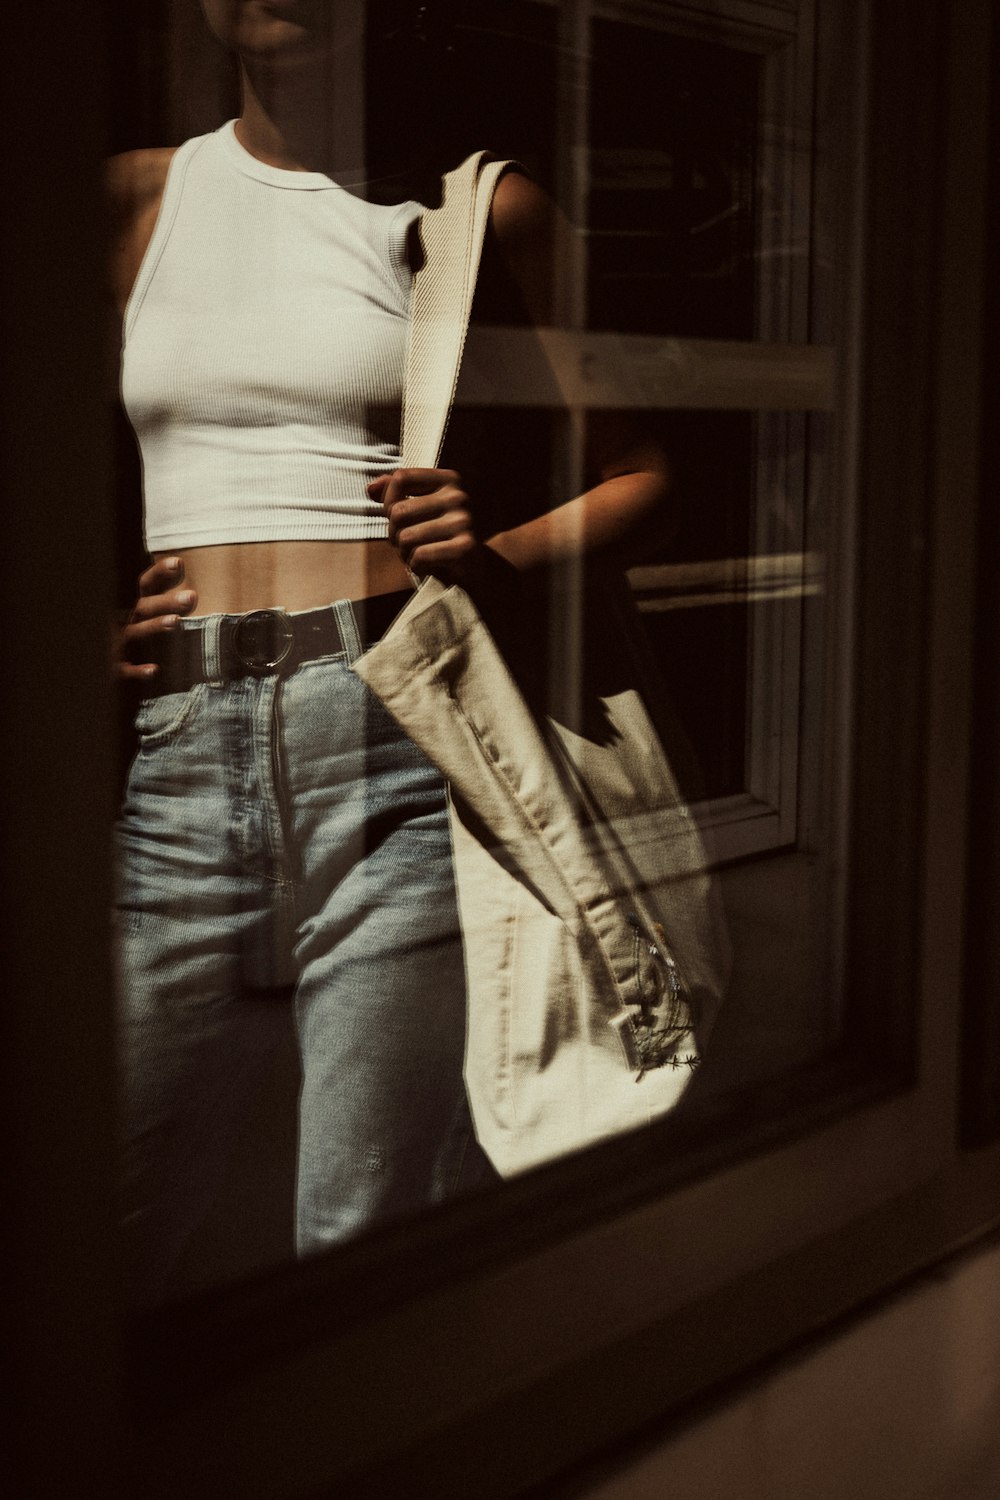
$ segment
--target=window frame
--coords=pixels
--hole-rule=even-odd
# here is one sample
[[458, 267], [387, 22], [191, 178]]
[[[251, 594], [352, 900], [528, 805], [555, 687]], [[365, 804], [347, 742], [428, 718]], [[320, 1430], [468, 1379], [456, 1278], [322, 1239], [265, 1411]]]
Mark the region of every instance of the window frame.
[[[815, 246], [802, 262], [781, 260], [775, 275], [773, 252], [803, 236], [810, 242], [815, 146], [813, 139], [816, 0], [712, 0], [570, 0], [558, 7], [563, 62], [559, 81], [563, 130], [556, 149], [558, 191], [574, 225], [587, 225], [589, 160], [579, 143], [588, 137], [591, 29], [594, 21], [612, 21], [746, 51], [762, 59], [761, 128], [755, 190], [762, 195], [770, 175], [782, 180], [780, 224], [757, 225], [757, 325], [753, 342], [732, 346], [694, 339], [647, 339], [646, 372], [641, 372], [642, 340], [613, 339], [614, 349], [603, 349], [601, 335], [584, 334], [589, 231], [574, 236], [575, 252], [566, 262], [559, 300], [568, 327], [581, 330], [577, 350], [560, 349], [559, 371], [579, 365], [582, 399], [597, 404], [597, 388], [636, 390], [656, 362], [667, 366], [658, 383], [667, 389], [652, 405], [672, 405], [670, 364], [679, 367], [677, 406], [688, 406], [694, 385], [694, 407], [744, 406], [748, 387], [761, 391], [761, 406], [754, 405], [757, 450], [754, 496], [766, 495], [770, 479], [782, 484], [799, 525], [797, 539], [776, 539], [765, 505], [755, 504], [751, 522], [753, 558], [784, 565], [804, 600], [811, 584], [804, 545], [807, 475], [795, 472], [789, 455], [807, 452], [804, 412], [827, 409], [832, 350], [809, 346], [813, 319], [811, 284]], [[817, 808], [800, 804], [815, 786], [808, 774], [800, 785], [800, 756], [808, 751], [800, 725], [804, 663], [803, 620], [791, 609], [753, 608], [748, 589], [747, 716], [743, 787], [737, 793], [700, 800], [693, 809], [717, 861], [729, 861], [800, 845], [817, 823]], [[558, 459], [560, 478], [580, 475], [585, 409], [571, 406], [565, 428], [566, 453]], [[644, 568], [641, 611], [662, 608], [676, 570]], [[633, 341], [635, 366], [629, 366], [627, 350]], [[777, 132], [797, 140], [796, 151]]]

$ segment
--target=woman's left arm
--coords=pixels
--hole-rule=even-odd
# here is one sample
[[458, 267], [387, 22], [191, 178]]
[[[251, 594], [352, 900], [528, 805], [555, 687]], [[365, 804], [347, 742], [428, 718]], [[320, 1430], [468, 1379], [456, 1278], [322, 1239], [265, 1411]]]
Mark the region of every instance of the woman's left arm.
[[[484, 546], [526, 575], [584, 556], [620, 568], [635, 563], [668, 538], [672, 527], [669, 468], [661, 450], [618, 413], [601, 412], [589, 416], [586, 467], [594, 482], [585, 492], [528, 521], [483, 538], [477, 534], [475, 501], [464, 492], [460, 476], [453, 470], [401, 469], [369, 486], [369, 493], [383, 504], [389, 516], [389, 535], [414, 573], [440, 573], [458, 579], [482, 566]], [[551, 326], [554, 321], [554, 273], [572, 230], [562, 214], [535, 182], [513, 170], [502, 177], [495, 191], [484, 257], [493, 257], [535, 326]]]

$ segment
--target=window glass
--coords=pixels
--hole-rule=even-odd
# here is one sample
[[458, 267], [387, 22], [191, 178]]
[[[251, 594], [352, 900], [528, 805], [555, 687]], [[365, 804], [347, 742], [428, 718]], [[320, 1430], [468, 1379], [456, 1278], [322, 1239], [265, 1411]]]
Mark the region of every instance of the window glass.
[[[611, 1136], [687, 1118], [829, 1054], [842, 1038], [852, 584], [850, 488], [835, 481], [838, 323], [833, 181], [845, 166], [822, 138], [826, 52], [816, 49], [816, 0], [690, 4], [496, 0], [470, 7], [391, 0], [206, 0], [144, 0], [115, 37], [114, 283], [125, 327], [119, 447], [120, 599], [129, 627], [116, 933], [121, 1007], [129, 1252], [136, 1304], [156, 1303], [387, 1229]], [[447, 415], [474, 211], [440, 176], [479, 150], [522, 165], [500, 177], [441, 461], [434, 434]], [[406, 567], [437, 578], [397, 622], [413, 584]], [[458, 244], [448, 286], [421, 292]]]

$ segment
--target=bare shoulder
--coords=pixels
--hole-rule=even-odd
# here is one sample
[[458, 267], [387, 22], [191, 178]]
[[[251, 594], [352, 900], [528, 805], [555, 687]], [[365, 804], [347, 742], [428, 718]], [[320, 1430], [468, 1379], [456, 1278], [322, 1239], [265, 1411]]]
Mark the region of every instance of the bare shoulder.
[[545, 190], [522, 170], [514, 168], [503, 174], [495, 189], [490, 216], [491, 238], [515, 281], [535, 324], [541, 325], [551, 321], [555, 267], [566, 252], [566, 239], [570, 232], [565, 216]]
[[541, 236], [551, 234], [558, 213], [554, 202], [538, 183], [518, 168], [505, 171], [497, 184], [492, 203], [491, 224], [502, 244], [537, 240]]
[[124, 212], [140, 210], [152, 200], [158, 200], [162, 195], [170, 163], [176, 150], [175, 146], [128, 151], [110, 158], [105, 165], [105, 187], [112, 206]]
[[155, 225], [170, 164], [176, 148], [169, 147], [130, 151], [110, 158], [105, 166], [105, 189], [108, 203], [110, 238], [110, 277], [112, 293], [119, 312], [123, 312]]
[[169, 167], [176, 147], [134, 150], [116, 155], [106, 162], [104, 175], [105, 189], [113, 221], [119, 230], [124, 230], [139, 217], [157, 208], [162, 197]]

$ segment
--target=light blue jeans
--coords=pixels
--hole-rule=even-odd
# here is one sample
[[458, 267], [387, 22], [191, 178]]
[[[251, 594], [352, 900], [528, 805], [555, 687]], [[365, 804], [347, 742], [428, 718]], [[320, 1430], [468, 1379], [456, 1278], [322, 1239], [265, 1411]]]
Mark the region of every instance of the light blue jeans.
[[[351, 670], [358, 647], [350, 604], [337, 603], [342, 634], [356, 649], [303, 664], [291, 676], [244, 677], [145, 700], [138, 714], [139, 749], [131, 770], [119, 827], [118, 941], [126, 1137], [125, 1234], [133, 1299], [143, 1303], [170, 1294], [172, 1269], [219, 1189], [251, 1095], [288, 1020], [282, 996], [292, 1005], [301, 1062], [295, 1214], [298, 1253], [312, 1252], [386, 1221], [416, 1212], [492, 1174], [472, 1135], [463, 1082], [464, 978], [444, 785], [438, 773]], [[217, 671], [218, 616], [184, 625], [202, 631], [207, 676]]]

